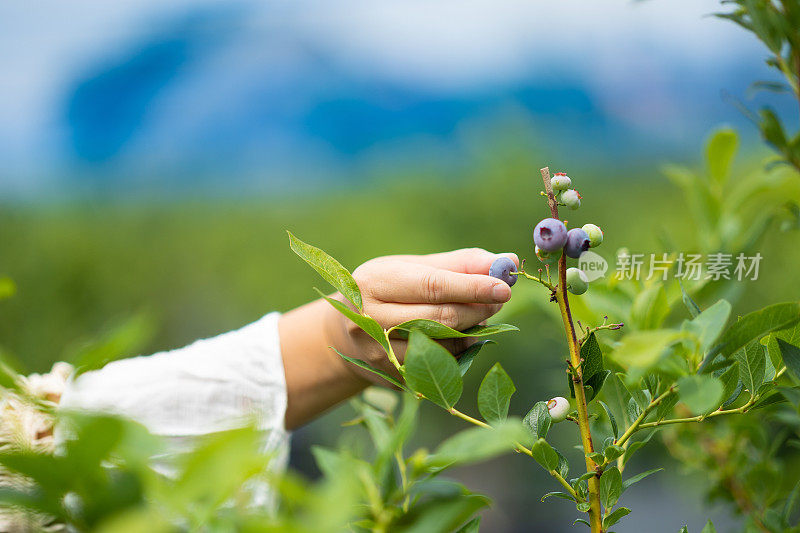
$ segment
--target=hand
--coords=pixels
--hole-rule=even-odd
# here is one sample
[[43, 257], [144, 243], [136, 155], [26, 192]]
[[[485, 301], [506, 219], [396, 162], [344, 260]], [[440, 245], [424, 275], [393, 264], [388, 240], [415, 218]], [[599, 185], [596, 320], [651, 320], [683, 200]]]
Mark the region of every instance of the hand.
[[[482, 249], [474, 248], [428, 255], [401, 255], [381, 257], [367, 261], [352, 273], [362, 293], [364, 311], [387, 329], [408, 320], [421, 318], [434, 320], [457, 330], [463, 330], [482, 323], [500, 310], [502, 305], [511, 298], [511, 290], [507, 283], [487, 275], [491, 263], [499, 256]], [[327, 316], [326, 334], [331, 345], [344, 354], [361, 360], [396, 377], [398, 373], [379, 344], [351, 321], [331, 308]], [[452, 353], [458, 354], [470, 346], [476, 340], [469, 338], [440, 340], [440, 343]], [[374, 374], [348, 363], [347, 367], [361, 378], [383, 385], [388, 384]], [[408, 343], [401, 339], [392, 339], [392, 346], [401, 363]], [[511, 258], [518, 267], [519, 263], [516, 254], [504, 254]], [[346, 303], [344, 298], [338, 293], [334, 297]]]

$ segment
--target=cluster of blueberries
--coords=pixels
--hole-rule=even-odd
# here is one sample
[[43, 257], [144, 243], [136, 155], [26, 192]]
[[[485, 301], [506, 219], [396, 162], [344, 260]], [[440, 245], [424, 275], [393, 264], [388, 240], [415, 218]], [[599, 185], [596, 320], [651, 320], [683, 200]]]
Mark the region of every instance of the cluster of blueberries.
[[[558, 261], [562, 253], [571, 258], [577, 258], [585, 251], [602, 243], [604, 234], [596, 224], [586, 224], [581, 228], [574, 228], [568, 231], [564, 223], [554, 218], [545, 218], [534, 227], [533, 235], [536, 257], [545, 264], [551, 264]], [[565, 205], [571, 209], [578, 209], [581, 198], [576, 190], [570, 188], [571, 180], [565, 173], [556, 173], [551, 179], [551, 185], [559, 203]], [[489, 271], [489, 275], [503, 280], [511, 286], [516, 282], [517, 276], [513, 274], [515, 267], [514, 263], [505, 256], [493, 261]], [[577, 268], [569, 267], [566, 272], [567, 290], [576, 295], [583, 294], [588, 288], [588, 280], [584, 272]]]

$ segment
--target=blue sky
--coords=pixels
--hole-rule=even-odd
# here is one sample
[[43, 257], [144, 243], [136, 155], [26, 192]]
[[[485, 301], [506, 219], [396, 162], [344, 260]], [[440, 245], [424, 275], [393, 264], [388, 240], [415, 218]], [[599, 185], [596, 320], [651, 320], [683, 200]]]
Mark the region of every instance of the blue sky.
[[720, 96], [723, 90], [743, 99], [749, 82], [765, 72], [762, 50], [750, 35], [731, 24], [706, 15], [720, 9], [716, 1], [680, 0], [637, 2], [615, 0], [509, 1], [408, 0], [258, 1], [223, 2], [196, 0], [41, 1], [7, 0], [0, 4], [0, 50], [0, 69], [0, 192], [34, 194], [62, 184], [143, 182], [158, 179], [184, 183], [199, 179], [243, 184], [252, 179], [286, 183], [303, 176], [346, 174], [365, 160], [416, 152], [425, 145], [429, 157], [445, 156], [468, 124], [472, 129], [500, 117], [521, 116], [558, 146], [580, 145], [586, 154], [671, 156], [692, 149], [720, 120], [747, 126], [734, 107]]

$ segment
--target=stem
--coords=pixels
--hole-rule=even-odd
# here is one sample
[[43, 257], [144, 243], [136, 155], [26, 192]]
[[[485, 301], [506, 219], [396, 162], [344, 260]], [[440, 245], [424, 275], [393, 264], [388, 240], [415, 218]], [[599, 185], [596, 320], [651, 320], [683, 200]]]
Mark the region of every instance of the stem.
[[[643, 421], [650, 412], [670, 394], [676, 392], [677, 386], [673, 386], [660, 396], [651, 402], [638, 418], [637, 418], [615, 444], [622, 445], [637, 431], [643, 429], [668, 425], [684, 423], [701, 422], [706, 419], [731, 414], [743, 414], [749, 411], [752, 406], [760, 400], [763, 395], [754, 395], [744, 404], [738, 408], [726, 409], [719, 409], [710, 413], [690, 417], [667, 419], [644, 423]], [[771, 380], [774, 381], [781, 377], [786, 371], [786, 367], [784, 366], [777, 371], [775, 377]]]
[[649, 404], [625, 432], [616, 442], [615, 444], [622, 446], [627, 442], [636, 431], [645, 427], [650, 427], [642, 423], [652, 410], [656, 407], [667, 397], [676, 391], [676, 387], [673, 386], [649, 403]]
[[[453, 415], [477, 426], [485, 428], [491, 428], [491, 426], [462, 412], [452, 406], [448, 411], [448, 412]], [[578, 502], [580, 499], [575, 491], [569, 483], [555, 470], [550, 470], [549, 472]], [[523, 453], [533, 458], [532, 450], [519, 443], [515, 443], [515, 448], [517, 452]]]
[[385, 336], [388, 348], [387, 355], [390, 361], [402, 376], [403, 371], [402, 366], [396, 356], [392, 347], [391, 342], [389, 336], [393, 328], [388, 330], [384, 330], [384, 336]]
[[538, 277], [533, 276], [527, 273], [523, 269], [518, 272], [511, 272], [510, 275], [521, 275], [529, 279], [537, 282], [541, 284], [547, 288], [551, 290], [555, 290], [555, 286], [550, 283], [549, 282]]
[[[564, 326], [569, 348], [571, 366], [578, 414], [578, 422], [583, 446], [587, 472], [597, 471], [597, 464], [588, 456], [594, 452], [588, 417], [588, 409], [582, 375], [581, 363], [576, 334], [571, 315], [566, 287], [566, 256], [563, 252], [558, 262], [558, 271], [559, 281], [555, 293]], [[599, 474], [588, 479], [589, 520], [592, 533], [603, 533], [601, 508], [599, 496]], [[549, 168], [545, 167], [540, 170], [548, 198], [548, 202], [553, 218], [559, 219], [557, 203], [550, 182]]]

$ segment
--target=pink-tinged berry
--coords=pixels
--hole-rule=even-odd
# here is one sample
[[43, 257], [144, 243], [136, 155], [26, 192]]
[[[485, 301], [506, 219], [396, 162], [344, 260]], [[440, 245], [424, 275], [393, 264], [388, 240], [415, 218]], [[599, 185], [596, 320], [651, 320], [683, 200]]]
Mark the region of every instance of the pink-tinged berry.
[[575, 210], [579, 208], [581, 204], [581, 195], [574, 189], [567, 189], [561, 193], [560, 201], [570, 209]]
[[551, 179], [551, 186], [554, 192], [563, 191], [569, 188], [571, 184], [571, 179], [564, 173], [556, 173]]
[[565, 244], [567, 240], [567, 229], [563, 222], [554, 218], [545, 218], [536, 225], [533, 232], [533, 237], [535, 245], [541, 250], [547, 252], [554, 252], [561, 249]]
[[570, 410], [570, 405], [568, 400], [563, 397], [554, 397], [547, 402], [547, 407], [552, 420], [554, 423], [560, 422], [566, 419]]

